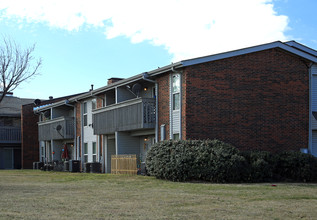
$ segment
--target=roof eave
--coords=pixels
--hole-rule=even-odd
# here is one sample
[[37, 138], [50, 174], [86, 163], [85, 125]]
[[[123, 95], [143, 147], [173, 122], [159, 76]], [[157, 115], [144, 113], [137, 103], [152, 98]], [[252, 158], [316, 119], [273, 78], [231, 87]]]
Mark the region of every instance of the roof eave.
[[302, 57], [313, 62], [317, 63], [317, 58], [314, 56], [306, 52], [304, 52], [300, 50], [279, 41], [278, 41], [270, 43], [256, 46], [255, 46], [237, 50], [221, 53], [209, 56], [186, 60], [182, 61], [183, 62], [183, 66], [189, 66], [207, 62], [233, 57], [261, 51], [274, 48], [280, 48], [284, 50], [292, 53]]

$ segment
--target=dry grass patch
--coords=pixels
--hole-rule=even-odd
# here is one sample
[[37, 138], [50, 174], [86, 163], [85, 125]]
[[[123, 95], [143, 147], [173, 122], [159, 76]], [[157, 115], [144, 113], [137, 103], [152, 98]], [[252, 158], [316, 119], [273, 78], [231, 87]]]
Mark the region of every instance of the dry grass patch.
[[49, 172], [26, 170], [16, 171], [0, 171], [0, 219], [194, 219], [315, 219], [317, 215], [317, 184], [277, 184], [276, 188], [268, 184], [215, 184], [193, 183], [180, 183], [158, 180], [152, 177], [77, 173]]

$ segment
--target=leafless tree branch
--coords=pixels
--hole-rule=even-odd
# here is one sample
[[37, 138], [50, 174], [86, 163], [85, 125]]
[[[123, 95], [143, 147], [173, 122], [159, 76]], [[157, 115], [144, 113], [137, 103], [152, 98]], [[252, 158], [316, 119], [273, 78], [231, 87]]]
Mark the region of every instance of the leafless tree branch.
[[16, 42], [7, 37], [3, 37], [3, 41], [0, 45], [0, 104], [3, 99], [7, 93], [11, 92], [19, 86], [23, 82], [30, 79], [35, 76], [39, 74], [39, 69], [43, 63], [41, 59], [34, 61], [33, 55], [35, 48], [35, 44], [25, 49], [21, 49], [19, 45], [16, 44]]

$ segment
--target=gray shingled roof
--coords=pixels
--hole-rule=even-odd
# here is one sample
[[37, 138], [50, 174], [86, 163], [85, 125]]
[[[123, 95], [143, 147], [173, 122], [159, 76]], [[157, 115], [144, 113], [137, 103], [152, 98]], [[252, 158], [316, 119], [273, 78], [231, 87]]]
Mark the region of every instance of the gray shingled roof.
[[4, 98], [0, 104], [0, 116], [20, 116], [21, 112], [22, 105], [27, 104], [33, 103], [34, 99], [30, 99], [20, 98], [12, 96], [6, 96]]

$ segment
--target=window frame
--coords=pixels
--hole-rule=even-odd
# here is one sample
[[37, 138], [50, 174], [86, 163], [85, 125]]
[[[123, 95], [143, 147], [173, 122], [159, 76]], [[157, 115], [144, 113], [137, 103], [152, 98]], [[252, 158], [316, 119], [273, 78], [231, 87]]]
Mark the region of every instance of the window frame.
[[91, 100], [92, 106], [92, 110], [97, 109], [97, 99], [95, 98]]
[[[176, 73], [172, 75], [172, 110], [175, 111], [179, 111], [180, 109], [180, 95], [181, 85], [181, 81], [180, 83], [181, 78], [179, 73]], [[175, 81], [173, 80], [177, 77], [178, 78], [177, 81]], [[178, 97], [178, 100], [176, 100], [176, 97]], [[177, 101], [177, 105], [176, 103]]]
[[97, 162], [97, 143], [96, 142], [92, 142], [92, 160], [93, 162]]
[[83, 149], [84, 153], [83, 151], [84, 159], [84, 163], [87, 163], [89, 159], [89, 158], [88, 154], [89, 156], [88, 151], [88, 143], [84, 143], [84, 148]]
[[84, 127], [88, 126], [88, 104], [89, 103], [85, 102], [83, 104], [83, 125]]

